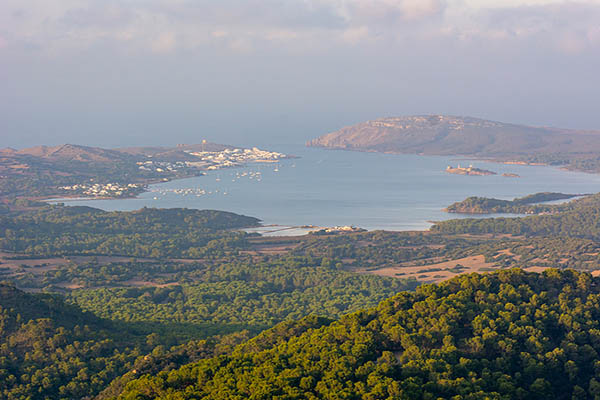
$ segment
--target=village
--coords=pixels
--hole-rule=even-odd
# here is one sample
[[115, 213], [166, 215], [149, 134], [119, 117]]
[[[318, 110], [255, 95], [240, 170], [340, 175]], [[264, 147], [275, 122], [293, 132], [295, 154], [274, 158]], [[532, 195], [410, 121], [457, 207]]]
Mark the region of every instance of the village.
[[104, 184], [98, 183], [93, 184], [78, 184], [67, 186], [63, 186], [58, 189], [60, 189], [94, 197], [127, 197], [139, 193], [139, 191], [143, 189], [144, 185], [131, 183], [130, 184], [108, 183]]
[[[291, 157], [281, 153], [262, 150], [255, 147], [251, 149], [229, 148], [218, 151], [184, 151], [198, 160], [176, 161], [154, 160], [150, 155], [148, 160], [136, 162], [138, 170], [153, 174], [155, 178], [167, 181], [179, 176], [201, 175], [205, 171], [244, 166], [251, 163], [276, 163], [284, 159]], [[66, 185], [58, 188], [75, 194], [88, 196], [96, 198], [101, 197], [129, 197], [137, 195], [146, 188], [146, 184], [138, 183], [116, 183], [97, 183]], [[193, 193], [200, 196], [206, 193]]]
[[257, 162], [276, 162], [289, 157], [284, 154], [276, 152], [272, 152], [258, 149], [256, 146], [251, 149], [246, 149], [236, 148], [213, 152], [209, 151], [191, 152], [187, 153], [200, 158], [201, 162], [189, 162], [186, 164], [200, 167], [204, 167], [209, 170], [221, 169], [222, 168], [240, 166], [250, 163]]
[[161, 173], [162, 172], [176, 172], [190, 168], [202, 170], [215, 170], [225, 168], [237, 167], [245, 165], [249, 163], [273, 163], [290, 157], [282, 153], [266, 151], [254, 147], [251, 149], [229, 148], [219, 151], [184, 151], [190, 155], [196, 157], [199, 161], [181, 161], [173, 162], [153, 160], [149, 160], [137, 162], [138, 168], [142, 170]]

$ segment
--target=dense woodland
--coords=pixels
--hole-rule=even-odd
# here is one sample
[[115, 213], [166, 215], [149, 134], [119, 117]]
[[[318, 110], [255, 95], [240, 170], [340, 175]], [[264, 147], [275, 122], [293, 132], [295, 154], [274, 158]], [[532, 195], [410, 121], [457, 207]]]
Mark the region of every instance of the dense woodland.
[[247, 329], [255, 333], [286, 319], [296, 319], [312, 314], [337, 318], [344, 313], [373, 305], [394, 293], [416, 287], [418, 283], [413, 280], [405, 281], [366, 275], [359, 275], [319, 266], [307, 266], [304, 260], [296, 258], [250, 265], [224, 265], [207, 273], [202, 282], [161, 287], [80, 289], [72, 291], [68, 298], [83, 308], [103, 317], [129, 321], [151, 321], [163, 323], [179, 323], [202, 329], [207, 325], [220, 327], [224, 330]]
[[251, 351], [246, 349], [192, 363], [173, 371], [144, 376], [129, 383], [119, 399], [149, 399], [158, 398], [181, 399], [226, 399], [237, 398], [274, 399], [439, 399], [539, 399], [546, 398], [567, 399], [600, 397], [600, 299], [599, 282], [587, 274], [551, 269], [540, 275], [512, 269], [484, 276], [476, 274], [464, 275], [438, 285], [422, 285], [414, 293], [404, 292], [381, 303], [378, 307], [350, 314], [331, 324], [313, 329], [270, 348]]
[[[439, 223], [429, 232], [363, 232], [306, 236], [297, 238], [259, 238], [238, 229], [258, 224], [258, 219], [223, 212], [180, 209], [108, 212], [86, 207], [42, 206], [30, 201], [23, 211], [10, 211], [0, 216], [0, 249], [9, 254], [4, 261], [23, 264], [15, 269], [0, 264], [0, 310], [0, 399], [149, 398], [294, 398], [473, 398], [540, 398], [559, 393], [559, 398], [593, 398], [600, 395], [599, 348], [598, 282], [588, 274], [568, 270], [594, 271], [600, 269], [599, 196], [590, 196], [561, 205], [550, 214], [511, 219], [456, 220]], [[482, 254], [494, 274], [459, 276], [443, 284], [419, 286], [419, 281], [364, 274], [388, 266], [423, 265]], [[538, 275], [511, 268], [516, 267], [560, 267]], [[43, 257], [57, 257], [61, 262], [49, 266]], [[28, 294], [17, 288], [46, 292]]]
[[57, 256], [82, 254], [103, 255], [121, 255], [141, 257], [159, 257], [172, 256], [197, 258], [221, 253], [228, 250], [232, 244], [237, 246], [244, 240], [245, 234], [231, 231], [231, 229], [258, 225], [258, 219], [220, 211], [179, 209], [154, 209], [146, 208], [132, 212], [108, 212], [88, 207], [67, 207], [58, 205], [45, 207], [37, 211], [13, 215], [0, 216], [0, 248], [10, 251], [21, 252], [36, 256]]
[[152, 350], [144, 336], [118, 328], [114, 322], [102, 320], [90, 313], [84, 313], [77, 307], [64, 302], [60, 297], [26, 294], [10, 286], [0, 285], [0, 397], [4, 399], [69, 399], [81, 398], [102, 390], [112, 379], [125, 373], [131, 368], [135, 359]]
[[[114, 379], [133, 369], [135, 362], [142, 363], [149, 356], [162, 356], [188, 362], [200, 356], [196, 355], [208, 343], [216, 344], [222, 336], [230, 334], [227, 340], [244, 340], [281, 321], [300, 318], [306, 315], [321, 315], [336, 318], [350, 311], [370, 306], [399, 291], [414, 288], [416, 283], [408, 284], [398, 281], [356, 276], [341, 272], [327, 272], [317, 270], [305, 271], [303, 285], [315, 284], [309, 288], [273, 288], [273, 283], [256, 284], [239, 282], [210, 284], [187, 287], [175, 286], [164, 288], [78, 290], [67, 299], [57, 296], [27, 294], [11, 286], [0, 286], [0, 383], [0, 398], [15, 399], [25, 398], [74, 399], [98, 393]], [[80, 306], [92, 312], [83, 312]], [[170, 361], [165, 367], [174, 367]]]
[[[342, 269], [339, 262], [323, 256], [310, 255], [254, 256], [242, 254], [252, 236], [232, 229], [256, 224], [259, 220], [229, 213], [211, 211], [142, 209], [136, 212], [108, 212], [84, 207], [47, 206], [41, 209], [2, 216], [1, 235], [5, 250], [22, 251], [14, 256], [23, 259], [40, 256], [88, 255], [84, 263], [71, 262], [61, 267], [44, 270], [40, 280], [34, 279], [29, 267], [11, 275], [12, 270], [0, 270], [13, 283], [1, 286], [0, 363], [0, 398], [74, 399], [94, 395], [107, 388], [114, 379], [112, 390], [137, 375], [137, 371], [171, 369], [190, 361], [220, 353], [282, 321], [290, 321], [310, 315], [338, 318], [348, 312], [371, 306], [394, 294], [418, 286], [416, 281], [353, 274]], [[14, 288], [12, 284], [49, 291], [60, 290], [64, 295], [28, 294]], [[126, 255], [128, 261], [104, 263], [90, 254], [107, 256]], [[183, 262], [164, 256], [184, 257], [192, 255], [190, 248], [196, 248], [203, 258]], [[60, 285], [65, 282], [81, 287], [70, 291]], [[156, 257], [137, 260], [138, 255]], [[132, 281], [139, 282], [141, 286], [132, 286]], [[121, 240], [111, 239], [114, 234]]]

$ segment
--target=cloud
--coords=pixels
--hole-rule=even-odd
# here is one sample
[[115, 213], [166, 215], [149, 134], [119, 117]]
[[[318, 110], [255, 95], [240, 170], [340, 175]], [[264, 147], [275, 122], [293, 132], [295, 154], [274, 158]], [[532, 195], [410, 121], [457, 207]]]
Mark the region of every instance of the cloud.
[[364, 26], [354, 28], [346, 29], [342, 34], [343, 40], [349, 43], [355, 44], [369, 37], [369, 31], [368, 27]]
[[437, 0], [403, 0], [400, 7], [403, 13], [403, 16], [407, 19], [421, 19], [438, 13], [442, 10], [443, 6], [441, 1]]
[[556, 0], [357, 0], [172, 0], [80, 0], [4, 0], [0, 6], [0, 34], [3, 38], [3, 49], [32, 47], [54, 51], [55, 55], [65, 51], [85, 49], [99, 42], [128, 47], [138, 51], [162, 52], [227, 42], [232, 50], [249, 51], [260, 47], [263, 42], [306, 49], [347, 44], [382, 42], [392, 45], [399, 43], [398, 38], [409, 37], [414, 41], [449, 40], [468, 42], [487, 40], [510, 43], [533, 41], [551, 44], [556, 51], [574, 54], [599, 44], [600, 1], [577, 2]]
[[159, 53], [168, 52], [174, 49], [176, 44], [176, 35], [172, 32], [164, 32], [159, 35], [152, 43], [152, 50]]

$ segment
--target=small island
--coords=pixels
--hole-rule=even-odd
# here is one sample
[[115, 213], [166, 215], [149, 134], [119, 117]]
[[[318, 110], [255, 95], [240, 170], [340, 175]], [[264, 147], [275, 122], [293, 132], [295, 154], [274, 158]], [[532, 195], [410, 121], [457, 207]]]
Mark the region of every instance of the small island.
[[503, 173], [502, 175], [503, 177], [518, 178], [520, 177], [520, 175], [513, 173]]
[[483, 169], [473, 167], [471, 164], [469, 167], [461, 167], [460, 164], [456, 167], [448, 166], [447, 165], [446, 172], [454, 174], [465, 175], [474, 175], [478, 176], [493, 175], [497, 175], [495, 172]]

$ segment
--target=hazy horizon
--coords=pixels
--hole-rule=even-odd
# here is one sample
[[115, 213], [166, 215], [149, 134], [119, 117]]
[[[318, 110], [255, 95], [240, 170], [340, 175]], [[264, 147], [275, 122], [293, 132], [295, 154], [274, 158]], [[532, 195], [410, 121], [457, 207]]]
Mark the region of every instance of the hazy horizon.
[[452, 114], [520, 124], [579, 129], [600, 129], [595, 96], [600, 88], [597, 73], [600, 61], [600, 1], [529, 0], [525, 1], [476, 0], [379, 0], [367, 3], [359, 0], [267, 1], [246, 0], [208, 1], [78, 1], [6, 0], [0, 6], [0, 81], [5, 93], [0, 99], [1, 147], [24, 147], [70, 143], [107, 147], [196, 143], [204, 139], [225, 144], [266, 146], [270, 143], [296, 144], [348, 125], [381, 117], [420, 114]]

